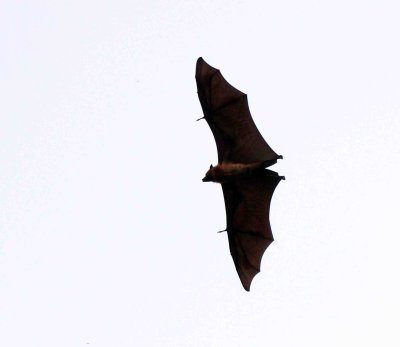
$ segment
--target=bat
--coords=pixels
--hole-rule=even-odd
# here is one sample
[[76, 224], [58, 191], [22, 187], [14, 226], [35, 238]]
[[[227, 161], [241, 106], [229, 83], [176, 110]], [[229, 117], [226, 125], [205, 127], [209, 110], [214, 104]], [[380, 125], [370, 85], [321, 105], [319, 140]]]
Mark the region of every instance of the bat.
[[286, 178], [266, 168], [274, 164], [283, 157], [275, 153], [261, 135], [252, 118], [248, 104], [247, 95], [230, 85], [224, 78], [219, 70], [209, 65], [200, 57], [197, 61], [195, 75], [199, 100], [205, 117], [199, 118], [206, 120], [214, 136], [218, 154], [218, 162], [216, 166], [211, 165], [202, 181], [207, 182], [211, 181], [221, 184], [225, 203], [227, 225], [225, 231], [227, 232], [230, 250], [238, 275], [245, 290], [249, 292], [251, 283], [256, 274], [260, 272], [261, 259], [268, 246], [273, 242], [273, 238], [269, 218], [270, 205], [273, 193], [279, 182]]

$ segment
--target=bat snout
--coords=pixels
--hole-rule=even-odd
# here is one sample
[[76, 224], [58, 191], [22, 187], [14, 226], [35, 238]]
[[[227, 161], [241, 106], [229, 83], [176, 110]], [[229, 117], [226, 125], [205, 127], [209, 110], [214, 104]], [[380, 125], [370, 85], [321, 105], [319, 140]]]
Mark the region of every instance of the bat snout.
[[208, 182], [212, 180], [209, 178], [209, 177], [205, 176], [202, 180], [204, 182]]

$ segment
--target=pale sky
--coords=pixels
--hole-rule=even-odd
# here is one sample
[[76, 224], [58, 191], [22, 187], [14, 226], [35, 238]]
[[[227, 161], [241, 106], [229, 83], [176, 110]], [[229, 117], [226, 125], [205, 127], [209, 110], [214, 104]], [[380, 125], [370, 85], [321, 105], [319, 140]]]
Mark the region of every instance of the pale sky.
[[[0, 320], [0, 345], [10, 347], [144, 346], [273, 347], [399, 346], [400, 298], [399, 264], [400, 128], [400, 5], [398, 1], [217, 1], [113, 1], [3, 0], [0, 4]], [[255, 277], [249, 294], [243, 290], [230, 255], [226, 233], [216, 234], [226, 226], [222, 190], [217, 184], [200, 182], [207, 168], [218, 161], [214, 140], [206, 122], [194, 122], [202, 116], [194, 77], [196, 60], [200, 56], [220, 71], [231, 84], [247, 94], [253, 118], [268, 144], [285, 158], [271, 168], [287, 178], [277, 187], [272, 203], [270, 217], [275, 240], [263, 257], [261, 273]]]

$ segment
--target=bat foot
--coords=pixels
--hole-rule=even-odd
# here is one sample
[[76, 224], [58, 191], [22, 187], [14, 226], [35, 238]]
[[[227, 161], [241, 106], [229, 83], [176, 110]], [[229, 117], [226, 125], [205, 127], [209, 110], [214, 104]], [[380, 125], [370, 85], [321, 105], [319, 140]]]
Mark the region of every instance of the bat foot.
[[276, 158], [279, 159], [283, 159], [283, 157], [284, 156], [280, 155]]

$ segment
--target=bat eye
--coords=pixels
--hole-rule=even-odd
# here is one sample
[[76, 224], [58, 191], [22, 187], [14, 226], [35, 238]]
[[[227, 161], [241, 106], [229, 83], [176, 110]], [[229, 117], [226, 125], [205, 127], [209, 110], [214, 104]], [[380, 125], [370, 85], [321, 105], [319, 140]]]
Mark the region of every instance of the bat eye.
[[212, 163], [210, 166], [210, 169], [214, 168], [213, 167]]

